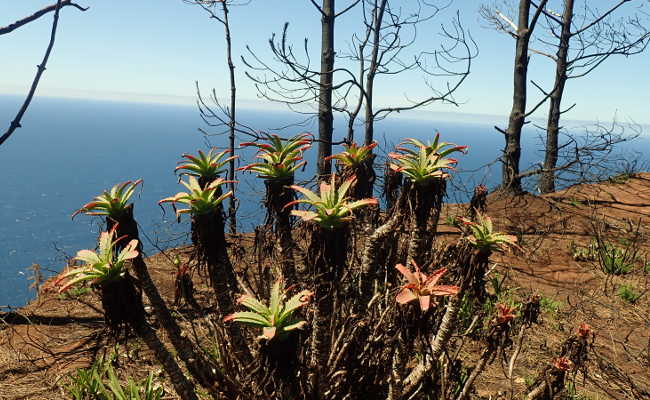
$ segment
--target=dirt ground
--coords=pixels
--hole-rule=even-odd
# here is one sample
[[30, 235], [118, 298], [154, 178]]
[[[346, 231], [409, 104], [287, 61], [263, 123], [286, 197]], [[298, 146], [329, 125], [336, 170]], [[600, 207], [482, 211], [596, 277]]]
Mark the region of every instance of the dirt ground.
[[[506, 277], [506, 284], [520, 299], [534, 292], [542, 296], [543, 322], [528, 333], [529, 338], [515, 370], [515, 380], [522, 394], [538, 374], [558, 353], [560, 343], [574, 332], [581, 323], [588, 323], [596, 333], [586, 373], [577, 373], [574, 399], [650, 399], [650, 259], [650, 250], [648, 222], [650, 218], [650, 172], [627, 178], [591, 185], [578, 185], [550, 195], [538, 196], [501, 197], [497, 194], [488, 196], [488, 213], [493, 219], [497, 229], [517, 236], [521, 249], [511, 254], [495, 254], [492, 259], [493, 274]], [[64, 296], [54, 293], [44, 293], [22, 309], [0, 314], [0, 399], [67, 399], [65, 388], [71, 373], [103, 354], [116, 354], [120, 377], [144, 378], [151, 369], [169, 393], [173, 391], [147, 348], [135, 338], [129, 338], [125, 345], [107, 341], [97, 296], [90, 292]], [[614, 247], [634, 253], [632, 271], [619, 276], [603, 273], [599, 260], [575, 256], [575, 248], [586, 249], [597, 233]], [[153, 279], [168, 302], [173, 302], [173, 281], [175, 270], [171, 260], [174, 254], [185, 255], [189, 248], [181, 248], [151, 257], [147, 261]], [[505, 388], [503, 368], [497, 359], [478, 381], [478, 394], [486, 399], [497, 399]], [[459, 214], [464, 205], [448, 205], [443, 212], [439, 233], [450, 241], [459, 233], [452, 226], [444, 224], [446, 217]], [[641, 296], [634, 302], [625, 301], [618, 294], [624, 284]], [[149, 319], [155, 328], [156, 320]], [[158, 330], [163, 340], [163, 330]]]

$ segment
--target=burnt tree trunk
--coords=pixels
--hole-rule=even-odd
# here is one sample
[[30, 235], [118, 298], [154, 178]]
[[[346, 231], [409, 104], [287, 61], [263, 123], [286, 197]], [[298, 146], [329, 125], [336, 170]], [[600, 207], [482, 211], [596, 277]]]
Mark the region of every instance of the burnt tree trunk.
[[529, 23], [530, 16], [531, 0], [519, 0], [518, 23], [516, 34], [516, 46], [513, 79], [513, 103], [509, 118], [508, 126], [505, 132], [505, 146], [502, 158], [502, 190], [514, 193], [522, 193], [522, 189], [520, 175], [521, 135], [526, 116], [527, 90], [527, 75], [529, 59], [529, 42], [538, 18], [548, 0], [542, 0], [531, 22]]
[[388, 0], [381, 0], [380, 4], [375, 6], [372, 24], [372, 50], [370, 58], [370, 63], [366, 80], [365, 91], [365, 98], [366, 102], [365, 109], [365, 117], [364, 126], [365, 130], [364, 145], [370, 145], [374, 140], [374, 123], [375, 117], [373, 107], [373, 102], [374, 82], [377, 72], [379, 66], [378, 62], [380, 46], [382, 45], [381, 40], [381, 33], [383, 20]]
[[127, 326], [135, 328], [144, 323], [145, 319], [145, 313], [141, 293], [137, 290], [133, 279], [127, 271], [122, 277], [104, 283], [99, 287], [105, 323], [111, 331], [118, 332]]
[[478, 214], [485, 214], [487, 210], [487, 200], [488, 190], [485, 185], [479, 184], [474, 189], [473, 195], [467, 208], [465, 212], [465, 216], [471, 221], [475, 221]]
[[558, 158], [558, 140], [560, 128], [559, 124], [561, 115], [561, 103], [565, 86], [567, 79], [567, 70], [568, 66], [567, 61], [571, 35], [571, 27], [573, 16], [574, 0], [565, 0], [562, 18], [562, 28], [559, 40], [559, 47], [557, 52], [555, 82], [553, 90], [550, 95], [550, 105], [547, 124], [547, 135], [545, 151], [545, 158], [543, 167], [544, 171], [541, 175], [539, 184], [539, 188], [542, 193], [550, 193], [555, 191], [555, 170]]
[[334, 62], [335, 58], [334, 49], [335, 0], [323, 0], [321, 18], [322, 31], [321, 54], [321, 59], [318, 113], [319, 126], [318, 165], [318, 174], [321, 178], [325, 177], [331, 173], [331, 162], [324, 159], [332, 154], [333, 119], [332, 102], [332, 89]]
[[[229, 123], [229, 148], [231, 156], [235, 154], [235, 134], [236, 112], [236, 92], [235, 67], [232, 58], [232, 41], [229, 20], [229, 11], [227, 1], [222, 1], [223, 18], [225, 33], [226, 48], [227, 62], [229, 71], [230, 91], [230, 106], [228, 111]], [[229, 189], [234, 194], [229, 198], [228, 216], [230, 232], [233, 234], [237, 232], [237, 222], [236, 218], [237, 200], [235, 196], [235, 161], [233, 158], [229, 163], [228, 180], [230, 180]]]
[[391, 213], [398, 202], [400, 191], [403, 186], [403, 177], [402, 173], [394, 171], [390, 167], [390, 162], [387, 162], [385, 166], [384, 181], [383, 195], [385, 199], [386, 203], [386, 210]]
[[356, 200], [364, 199], [373, 197], [374, 183], [376, 179], [376, 175], [373, 167], [375, 156], [374, 154], [370, 154], [367, 158], [356, 166], [344, 167], [340, 169], [339, 176], [339, 181], [337, 185], [352, 177], [356, 177], [356, 182], [349, 188], [348, 195], [351, 199]]

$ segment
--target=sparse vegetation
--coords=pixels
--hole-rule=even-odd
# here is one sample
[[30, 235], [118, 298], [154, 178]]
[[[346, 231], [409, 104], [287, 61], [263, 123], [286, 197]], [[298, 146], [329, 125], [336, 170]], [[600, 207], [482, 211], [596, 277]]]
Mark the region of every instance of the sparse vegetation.
[[624, 284], [619, 287], [617, 294], [621, 299], [627, 302], [632, 304], [637, 302], [641, 296], [634, 287]]
[[540, 300], [540, 305], [543, 312], [553, 315], [555, 317], [560, 310], [563, 305], [562, 301], [555, 300], [549, 297], [544, 296]]
[[[79, 250], [59, 276], [43, 283], [40, 265], [31, 267], [38, 300], [19, 310], [0, 305], [0, 397], [16, 399], [71, 397], [75, 400], [232, 400], [475, 400], [480, 399], [589, 400], [593, 389], [614, 398], [648, 400], [650, 395], [649, 361], [647, 296], [650, 266], [646, 259], [649, 179], [628, 159], [617, 171], [608, 158], [614, 146], [632, 137], [599, 124], [582, 136], [561, 125], [562, 101], [567, 79], [585, 76], [612, 56], [640, 54], [649, 44], [650, 31], [642, 24], [643, 10], [617, 22], [611, 17], [632, 0], [622, 0], [600, 11], [567, 0], [559, 14], [548, 0], [520, 0], [517, 17], [486, 6], [481, 10], [488, 23], [515, 38], [514, 97], [507, 128], [495, 127], [506, 140], [498, 159], [503, 169], [498, 195], [489, 195], [487, 185], [476, 185], [469, 204], [444, 204], [451, 182], [466, 146], [444, 142], [437, 131], [430, 141], [408, 137], [391, 150], [377, 149], [375, 121], [437, 103], [461, 104], [454, 94], [472, 70], [477, 52], [473, 36], [463, 26], [459, 12], [441, 32], [444, 40], [432, 47], [429, 32], [423, 47], [413, 47], [421, 25], [448, 11], [427, 1], [349, 0], [335, 7], [334, 0], [310, 0], [321, 23], [320, 64], [312, 54], [313, 40], [296, 47], [290, 40], [288, 21], [269, 41], [272, 61], [248, 46], [241, 60], [261, 99], [281, 102], [318, 125], [318, 134], [302, 133], [287, 121], [281, 137], [238, 120], [229, 10], [249, 1], [187, 0], [224, 26], [231, 102], [220, 104], [221, 88], [212, 90], [213, 108], [205, 102], [196, 84], [200, 116], [213, 131], [205, 135], [228, 134], [227, 151], [215, 147], [182, 156], [172, 174], [186, 189], [157, 203], [171, 205], [178, 220], [190, 217], [189, 244], [164, 251], [156, 239], [149, 242], [161, 252], [146, 260], [132, 201], [143, 180], [118, 183], [72, 213], [102, 217], [97, 249]], [[258, 152], [238, 170], [255, 174], [264, 184], [263, 221], [251, 231], [237, 234], [236, 151], [247, 148]], [[57, 2], [0, 30], [0, 36], [53, 12], [51, 39], [27, 98], [0, 141], [0, 146], [19, 127], [52, 51], [61, 8], [86, 9], [70, 0]], [[520, 171], [522, 130], [549, 101], [544, 162]], [[405, 91], [406, 104], [391, 104], [372, 94], [393, 85], [375, 85], [375, 80], [409, 71], [425, 77], [424, 94]], [[540, 54], [556, 61], [555, 86], [544, 89], [537, 77], [527, 76], [529, 62]], [[341, 49], [335, 22], [348, 12], [362, 18], [350, 41]], [[312, 145], [318, 146], [315, 176], [302, 177]], [[576, 185], [553, 194], [568, 175], [599, 185]], [[539, 175], [538, 195], [523, 192], [523, 180]], [[529, 82], [543, 93], [539, 102], [527, 104]], [[375, 198], [375, 181], [384, 183], [385, 205]], [[120, 151], [132, 143], [102, 138]], [[224, 203], [227, 199], [230, 235], [226, 235]], [[441, 214], [454, 229], [439, 228]], [[14, 385], [39, 389], [13, 393]], [[378, 178], [377, 157], [387, 170]], [[338, 128], [341, 116], [347, 121], [347, 133]], [[363, 125], [363, 143], [354, 133]], [[480, 182], [492, 184], [487, 172]]]
[[[397, 149], [392, 171], [405, 174], [390, 212], [379, 213], [380, 204], [375, 198], [359, 198], [354, 189], [357, 179], [348, 168], [361, 167], [342, 155], [337, 173], [320, 181], [315, 191], [292, 183], [294, 170], [282, 168], [276, 181], [267, 166], [259, 170], [267, 186], [267, 219], [247, 246], [224, 236], [222, 202], [232, 194], [219, 190], [227, 181], [217, 176], [202, 187], [192, 168], [183, 184], [189, 190], [159, 201], [173, 204], [178, 216], [191, 215], [193, 248], [166, 257], [176, 276], [173, 309], [163, 302], [149, 303], [157, 318], [170, 318], [165, 325], [171, 343], [152, 342], [138, 287], [147, 279], [136, 230], [124, 229], [137, 226], [129, 199], [137, 183], [117, 185], [112, 191], [119, 207], [86, 205], [79, 212], [103, 215], [110, 230], [101, 234], [98, 251], [83, 250], [76, 257], [84, 263], [65, 271], [56, 282], [71, 294], [61, 301], [71, 301], [129, 275], [131, 269], [139, 275], [130, 295], [113, 296], [116, 292], [101, 292], [106, 323], [117, 333], [122, 326], [130, 328], [157, 358], [170, 378], [176, 372], [189, 386], [171, 383], [181, 398], [194, 399], [197, 393], [216, 399], [227, 397], [281, 399], [290, 398], [358, 398], [372, 391], [382, 398], [389, 393], [401, 393], [396, 399], [438, 397], [470, 399], [482, 374], [492, 369], [495, 358], [503, 359], [507, 380], [501, 385], [509, 393], [539, 394], [548, 388], [578, 400], [581, 392], [570, 386], [572, 371], [586, 368], [593, 330], [585, 324], [564, 341], [559, 352], [548, 348], [543, 370], [517, 376], [516, 366], [542, 313], [553, 319], [548, 329], [564, 329], [563, 302], [529, 292], [528, 284], [512, 285], [513, 268], [501, 269], [492, 257], [535, 257], [515, 236], [495, 228], [507, 225], [488, 216], [486, 187], [476, 188], [470, 207], [447, 221], [458, 228], [443, 239], [437, 231], [446, 181], [456, 162], [442, 156], [465, 148], [445, 143], [436, 138], [432, 144], [410, 142]], [[121, 382], [113, 366], [97, 365], [77, 372], [66, 389], [74, 399], [159, 399], [161, 394], [150, 380]], [[593, 264], [612, 275], [630, 274], [640, 259], [636, 232], [606, 241], [600, 227], [587, 247], [570, 244], [572, 258]], [[261, 152], [290, 145], [290, 162], [299, 162], [310, 143], [305, 136], [284, 139], [272, 137], [274, 144], [256, 143]], [[635, 287], [622, 285], [616, 294], [625, 302], [638, 304], [642, 297]], [[134, 359], [148, 358], [147, 351], [126, 351]], [[202, 282], [191, 274], [208, 270], [208, 282]], [[155, 287], [145, 286], [148, 298], [155, 298]], [[444, 360], [439, 367], [426, 360]], [[522, 225], [511, 229], [526, 234]], [[364, 148], [366, 158], [375, 146]], [[186, 364], [182, 370], [176, 360]], [[132, 319], [129, 313], [140, 310]]]
[[109, 361], [99, 359], [93, 363], [90, 367], [77, 369], [76, 373], [68, 378], [69, 382], [65, 385], [68, 395], [74, 400], [161, 400], [164, 394], [164, 390], [161, 386], [154, 384], [154, 377], [152, 371], [143, 381], [136, 381], [129, 377], [126, 384], [122, 384], [117, 377], [114, 369]]
[[612, 243], [607, 242], [601, 239], [593, 239], [587, 247], [577, 245], [572, 242], [569, 247], [572, 258], [577, 261], [583, 262], [587, 261], [596, 262], [599, 267], [605, 274], [612, 275], [624, 275], [630, 273], [633, 269], [638, 260], [635, 242], [620, 239], [619, 242], [624, 247], [620, 247]]
[[597, 252], [600, 265], [603, 272], [612, 275], [623, 275], [628, 273], [633, 270], [635, 260], [625, 251], [613, 245], [607, 244], [598, 248]]

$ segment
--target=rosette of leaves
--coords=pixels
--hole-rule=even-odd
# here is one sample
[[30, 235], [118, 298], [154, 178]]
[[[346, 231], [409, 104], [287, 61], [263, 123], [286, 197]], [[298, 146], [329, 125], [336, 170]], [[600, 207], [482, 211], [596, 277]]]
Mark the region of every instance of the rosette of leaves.
[[341, 181], [353, 175], [357, 177], [357, 181], [352, 187], [350, 191], [350, 196], [354, 199], [359, 199], [371, 197], [373, 193], [373, 188], [376, 176], [373, 166], [374, 156], [372, 151], [377, 145], [377, 141], [367, 145], [360, 146], [355, 143], [343, 145], [345, 149], [344, 151], [325, 158], [325, 160], [336, 160], [338, 173]]
[[301, 329], [307, 324], [306, 321], [299, 319], [296, 314], [297, 310], [309, 303], [313, 295], [312, 291], [304, 290], [296, 294], [289, 298], [287, 294], [288, 290], [284, 288], [282, 280], [278, 280], [272, 285], [268, 306], [252, 296], [245, 294], [239, 297], [237, 303], [245, 307], [250, 311], [237, 312], [229, 315], [224, 318], [224, 322], [236, 322], [248, 325], [262, 328], [262, 335], [258, 338], [266, 340], [278, 339], [279, 340], [286, 338], [290, 332], [297, 329]]
[[139, 296], [134, 287], [127, 270], [127, 261], [134, 259], [139, 256], [137, 240], [130, 240], [118, 253], [117, 244], [125, 237], [115, 238], [116, 227], [99, 235], [98, 251], [88, 250], [81, 250], [74, 256], [74, 261], [83, 263], [79, 266], [69, 268], [60, 275], [55, 282], [56, 285], [62, 284], [58, 292], [63, 292], [73, 286], [89, 281], [93, 287], [100, 289], [100, 294], [106, 322], [111, 328], [115, 329], [123, 322], [140, 324], [144, 317], [144, 310]]
[[360, 146], [355, 143], [349, 144], [343, 144], [344, 150], [343, 152], [326, 157], [324, 160], [331, 160], [335, 159], [341, 165], [345, 167], [352, 168], [357, 167], [367, 160], [372, 153], [372, 150], [377, 146], [377, 142], [374, 142], [368, 145], [364, 145]]
[[202, 150], [198, 150], [198, 155], [183, 154], [182, 156], [185, 160], [181, 161], [175, 169], [175, 173], [180, 171], [179, 175], [186, 175], [196, 177], [203, 188], [204, 186], [218, 177], [227, 170], [227, 165], [230, 161], [238, 158], [238, 156], [232, 156], [228, 157], [231, 151], [227, 150], [215, 153], [216, 149], [211, 148], [206, 155]]
[[470, 221], [466, 219], [462, 219], [462, 223], [469, 227], [471, 235], [465, 239], [482, 252], [503, 251], [510, 247], [516, 246], [517, 239], [516, 236], [504, 234], [504, 233], [494, 231], [493, 224], [491, 218], [480, 213], [477, 213], [476, 218], [476, 222]]
[[496, 306], [497, 311], [497, 315], [495, 319], [498, 324], [506, 324], [513, 320], [516, 316], [515, 311], [516, 311], [516, 307], [511, 306], [507, 304], [501, 303], [497, 303]]
[[295, 204], [302, 203], [312, 206], [314, 210], [292, 210], [291, 214], [299, 217], [305, 221], [312, 221], [324, 228], [330, 230], [340, 227], [352, 220], [354, 210], [365, 206], [378, 204], [377, 199], [371, 198], [351, 201], [347, 195], [349, 188], [357, 180], [354, 176], [346, 180], [337, 188], [335, 182], [335, 176], [332, 175], [330, 183], [320, 182], [320, 193], [317, 194], [308, 189], [293, 184], [291, 188], [302, 194], [304, 198], [292, 201], [284, 206], [289, 207]]
[[142, 183], [142, 178], [135, 181], [127, 181], [113, 186], [110, 190], [106, 190], [92, 201], [84, 205], [72, 214], [72, 218], [81, 213], [88, 215], [94, 215], [105, 216], [117, 220], [123, 217], [127, 212], [129, 206], [128, 202], [138, 185]]
[[115, 228], [108, 232], [103, 232], [100, 234], [97, 252], [90, 250], [80, 250], [76, 255], [73, 260], [83, 262], [81, 266], [70, 269], [62, 274], [57, 280], [58, 283], [66, 281], [64, 285], [58, 291], [63, 292], [72, 286], [85, 281], [91, 281], [93, 286], [98, 286], [116, 279], [123, 278], [126, 272], [126, 261], [135, 258], [139, 254], [137, 250], [138, 244], [138, 240], [131, 240], [118, 254], [115, 250], [116, 244], [125, 238], [123, 237], [115, 239]]
[[248, 142], [240, 144], [243, 147], [257, 147], [258, 151], [256, 158], [261, 159], [261, 162], [252, 163], [239, 169], [240, 170], [256, 172], [260, 178], [272, 180], [279, 180], [291, 178], [295, 172], [307, 162], [302, 160], [302, 153], [311, 146], [311, 139], [309, 134], [300, 134], [288, 139], [283, 139], [277, 135], [267, 135], [265, 142]]
[[400, 290], [396, 297], [396, 301], [400, 304], [407, 304], [413, 301], [418, 301], [420, 308], [422, 312], [427, 312], [431, 305], [437, 305], [435, 297], [456, 295], [460, 290], [459, 286], [447, 285], [438, 285], [439, 281], [448, 269], [444, 268], [437, 269], [429, 275], [422, 273], [417, 265], [414, 264], [414, 272], [402, 264], [398, 264], [394, 267], [406, 278], [406, 282], [402, 285]]
[[397, 152], [392, 152], [387, 155], [394, 161], [388, 165], [393, 171], [401, 173], [414, 183], [419, 184], [426, 182], [433, 178], [445, 179], [448, 175], [444, 170], [453, 170], [458, 160], [451, 158], [447, 158], [448, 155], [457, 152], [465, 153], [467, 147], [445, 142], [440, 142], [440, 135], [437, 133], [432, 143], [425, 144], [418, 140], [410, 138], [403, 141], [396, 148]]
[[[173, 196], [162, 199], [157, 203], [161, 206], [165, 203], [171, 203], [179, 221], [182, 214], [200, 215], [212, 213], [216, 211], [221, 203], [227, 198], [231, 196], [234, 192], [230, 191], [224, 194], [219, 194], [219, 190], [222, 185], [232, 182], [219, 178], [212, 181], [204, 188], [200, 186], [197, 180], [194, 176], [189, 176], [187, 182], [181, 180], [180, 183], [188, 189], [188, 192], [180, 192]], [[177, 208], [177, 204], [181, 204], [187, 206], [187, 208]]]

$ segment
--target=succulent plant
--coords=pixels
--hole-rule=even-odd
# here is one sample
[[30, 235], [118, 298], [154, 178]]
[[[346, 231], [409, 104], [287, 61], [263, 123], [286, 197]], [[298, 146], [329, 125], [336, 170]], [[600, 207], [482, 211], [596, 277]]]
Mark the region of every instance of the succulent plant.
[[259, 149], [256, 157], [262, 160], [262, 162], [252, 163], [237, 170], [256, 172], [260, 178], [273, 180], [280, 179], [285, 179], [291, 177], [301, 166], [305, 165], [306, 161], [302, 161], [302, 153], [311, 146], [311, 139], [309, 134], [301, 134], [285, 140], [276, 135], [267, 135], [266, 141], [262, 143], [254, 142], [250, 142], [242, 143], [241, 146], [246, 147], [252, 146]]
[[128, 206], [128, 202], [138, 185], [142, 183], [142, 178], [135, 181], [127, 181], [113, 186], [110, 190], [104, 191], [101, 195], [97, 196], [94, 200], [84, 205], [72, 214], [72, 218], [81, 213], [88, 215], [104, 215], [115, 219], [124, 213]]
[[590, 336], [594, 336], [595, 334], [589, 324], [583, 323], [581, 323], [578, 328], [576, 332], [576, 334], [578, 337], [586, 339], [590, 337]]
[[432, 304], [436, 305], [435, 297], [442, 296], [452, 296], [457, 294], [460, 289], [458, 286], [442, 285], [437, 284], [441, 277], [446, 273], [447, 269], [443, 268], [437, 269], [428, 276], [420, 271], [419, 267], [414, 264], [415, 271], [413, 272], [402, 264], [398, 264], [394, 267], [406, 278], [407, 282], [401, 286], [401, 289], [396, 297], [396, 301], [400, 304], [406, 304], [418, 300], [421, 312], [426, 312]]
[[557, 370], [565, 372], [569, 370], [573, 367], [573, 363], [569, 358], [565, 357], [559, 357], [553, 360], [553, 365]]
[[345, 149], [343, 152], [326, 157], [324, 160], [330, 160], [335, 159], [342, 165], [348, 167], [355, 167], [363, 162], [372, 154], [372, 150], [377, 146], [377, 142], [373, 142], [372, 144], [359, 146], [355, 143], [349, 144], [351, 145], [345, 144], [343, 145]]
[[193, 176], [197, 178], [202, 178], [208, 182], [214, 180], [227, 169], [227, 164], [232, 160], [238, 158], [238, 156], [233, 156], [227, 157], [230, 151], [226, 150], [216, 153], [214, 148], [209, 150], [207, 154], [200, 150], [198, 150], [198, 156], [187, 154], [181, 156], [187, 160], [181, 161], [175, 169], [176, 172], [180, 171], [180, 175], [186, 175]]
[[516, 316], [515, 311], [517, 307], [512, 307], [506, 304], [500, 303], [496, 304], [497, 311], [496, 322], [501, 325], [501, 324], [505, 324], [513, 320]]
[[292, 210], [291, 214], [297, 216], [306, 221], [312, 221], [327, 229], [335, 229], [350, 221], [354, 210], [365, 206], [378, 204], [377, 199], [370, 198], [353, 201], [349, 201], [347, 194], [350, 187], [356, 180], [354, 176], [346, 180], [337, 188], [335, 182], [335, 176], [332, 174], [330, 183], [320, 182], [320, 193], [317, 194], [308, 189], [293, 184], [291, 188], [303, 194], [304, 198], [292, 201], [286, 204], [284, 208], [300, 203], [310, 204], [313, 207], [314, 211], [304, 210]]
[[445, 179], [449, 175], [444, 171], [453, 169], [457, 162], [457, 160], [445, 157], [453, 152], [465, 152], [468, 146], [459, 146], [445, 142], [440, 142], [439, 137], [439, 133], [437, 133], [433, 142], [425, 144], [415, 139], [410, 138], [403, 141], [396, 148], [397, 152], [392, 152], [388, 154], [389, 158], [395, 160], [388, 165], [393, 171], [401, 173], [415, 183], [423, 183], [433, 178]]
[[57, 279], [55, 283], [57, 285], [65, 281], [58, 292], [62, 292], [74, 285], [86, 281], [92, 281], [93, 286], [98, 286], [124, 276], [126, 272], [126, 261], [137, 257], [139, 253], [137, 252], [138, 240], [132, 240], [117, 254], [115, 254], [116, 244], [125, 237], [115, 238], [116, 227], [111, 230], [100, 234], [98, 250], [97, 252], [90, 250], [80, 250], [73, 259], [84, 263], [80, 266], [70, 268], [62, 273]]
[[276, 338], [281, 339], [285, 337], [292, 331], [296, 329], [301, 329], [306, 325], [306, 321], [296, 318], [296, 311], [310, 302], [313, 295], [312, 291], [304, 290], [287, 299], [287, 295], [288, 289], [283, 288], [283, 281], [277, 280], [271, 288], [269, 304], [264, 304], [250, 295], [245, 294], [240, 296], [237, 302], [251, 311], [237, 312], [229, 315], [224, 318], [224, 322], [237, 322], [262, 328], [262, 332], [261, 339], [270, 340]]
[[476, 222], [470, 221], [466, 219], [462, 219], [462, 223], [470, 228], [471, 235], [466, 238], [473, 246], [483, 251], [501, 251], [505, 250], [509, 247], [516, 246], [517, 239], [514, 235], [509, 235], [498, 232], [494, 232], [493, 226], [491, 218], [480, 213], [477, 213], [476, 218]]
[[[218, 178], [209, 183], [205, 188], [201, 188], [197, 179], [193, 176], [189, 176], [187, 182], [181, 181], [180, 183], [188, 189], [188, 192], [180, 192], [173, 196], [162, 199], [157, 203], [161, 206], [165, 203], [171, 203], [175, 211], [177, 217], [180, 221], [181, 214], [186, 213], [194, 215], [201, 215], [216, 211], [221, 203], [227, 198], [233, 195], [232, 190], [219, 196], [217, 192], [221, 185], [233, 182]], [[184, 204], [188, 208], [177, 209], [176, 203]]]

